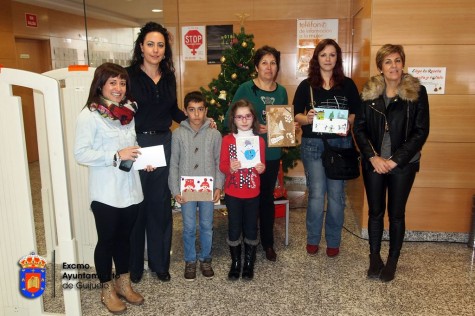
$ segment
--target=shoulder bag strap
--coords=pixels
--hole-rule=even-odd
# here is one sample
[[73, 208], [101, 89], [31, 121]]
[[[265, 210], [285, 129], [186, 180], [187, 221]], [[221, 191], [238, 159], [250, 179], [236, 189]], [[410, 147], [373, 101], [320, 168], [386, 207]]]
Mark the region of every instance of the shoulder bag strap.
[[[311, 85], [310, 86], [310, 91], [311, 105], [314, 110], [315, 110], [314, 106], [314, 102], [313, 89]], [[321, 136], [324, 143], [324, 146], [327, 147], [331, 147], [327, 141], [326, 137], [322, 132], [322, 134]]]

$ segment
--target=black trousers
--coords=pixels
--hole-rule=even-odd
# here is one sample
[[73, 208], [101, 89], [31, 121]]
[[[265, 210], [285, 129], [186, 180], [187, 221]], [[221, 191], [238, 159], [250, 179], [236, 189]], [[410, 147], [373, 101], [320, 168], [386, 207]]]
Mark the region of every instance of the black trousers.
[[112, 261], [114, 261], [116, 275], [123, 274], [129, 272], [129, 259], [130, 247], [129, 240], [132, 228], [137, 216], [140, 204], [132, 205], [125, 208], [116, 208], [93, 200], [91, 207], [95, 219], [98, 241], [95, 248], [94, 257], [96, 272], [101, 283], [111, 281], [112, 273]]
[[274, 228], [275, 214], [274, 195], [274, 191], [280, 165], [280, 160], [266, 160], [266, 167], [265, 172], [260, 175], [260, 190], [259, 221], [260, 237], [263, 250], [274, 246]]
[[248, 243], [253, 243], [257, 244], [257, 228], [259, 200], [259, 197], [249, 198], [239, 198], [228, 195], [225, 195], [225, 201], [228, 212], [228, 239], [230, 243], [239, 242], [242, 234], [244, 239], [247, 239]]
[[163, 273], [169, 271], [173, 224], [171, 202], [171, 194], [168, 185], [169, 166], [171, 153], [171, 132], [165, 132], [154, 135], [148, 135], [138, 134], [137, 137], [138, 144], [142, 147], [147, 147], [157, 145], [163, 145], [167, 164], [166, 167], [157, 168], [152, 172], [140, 171], [140, 175], [144, 199], [131, 235], [130, 242], [131, 246], [130, 265], [130, 272], [136, 275], [141, 275], [144, 267], [144, 259], [145, 235], [147, 238], [147, 244], [148, 266], [154, 272]]
[[381, 243], [384, 227], [384, 217], [386, 206], [386, 192], [387, 194], [387, 205], [389, 221], [389, 232], [390, 240], [389, 257], [399, 258], [405, 234], [405, 209], [407, 201], [415, 179], [416, 171], [410, 170], [400, 172], [392, 174], [377, 174], [377, 172], [365, 170], [363, 176], [369, 208], [368, 233], [369, 237], [370, 253], [375, 254], [379, 253], [381, 249]]

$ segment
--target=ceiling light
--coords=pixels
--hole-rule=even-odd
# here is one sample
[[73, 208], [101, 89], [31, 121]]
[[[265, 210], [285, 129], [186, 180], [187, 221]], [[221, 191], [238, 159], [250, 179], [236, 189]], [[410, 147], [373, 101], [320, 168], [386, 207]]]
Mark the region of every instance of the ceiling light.
[[158, 9], [152, 9], [152, 12], [159, 13], [157, 12], [161, 12], [164, 10]]

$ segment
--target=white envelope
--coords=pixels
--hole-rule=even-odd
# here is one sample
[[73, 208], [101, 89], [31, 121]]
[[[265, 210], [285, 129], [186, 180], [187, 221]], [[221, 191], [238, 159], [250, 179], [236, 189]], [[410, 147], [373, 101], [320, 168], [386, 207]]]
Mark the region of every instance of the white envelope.
[[166, 160], [164, 152], [164, 148], [163, 145], [156, 145], [158, 146], [142, 147], [139, 149], [141, 153], [135, 161], [133, 166], [135, 170], [140, 170], [145, 169], [148, 164], [154, 167], [161, 167], [166, 166]]

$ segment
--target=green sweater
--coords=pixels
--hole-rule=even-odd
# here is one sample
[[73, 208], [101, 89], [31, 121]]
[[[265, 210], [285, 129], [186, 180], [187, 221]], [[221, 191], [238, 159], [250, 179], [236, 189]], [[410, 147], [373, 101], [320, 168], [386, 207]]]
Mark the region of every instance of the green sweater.
[[[266, 125], [266, 105], [288, 105], [288, 98], [286, 89], [282, 86], [278, 84], [274, 91], [266, 91], [259, 89], [254, 83], [252, 79], [240, 85], [233, 98], [232, 103], [233, 103], [241, 99], [245, 99], [252, 103], [257, 114], [257, 117], [260, 123]], [[267, 134], [261, 134], [266, 143], [266, 150], [265, 154], [266, 160], [277, 160], [281, 158], [282, 153], [281, 148], [274, 147], [270, 148], [268, 146]], [[228, 109], [225, 119], [229, 120], [229, 111]]]

